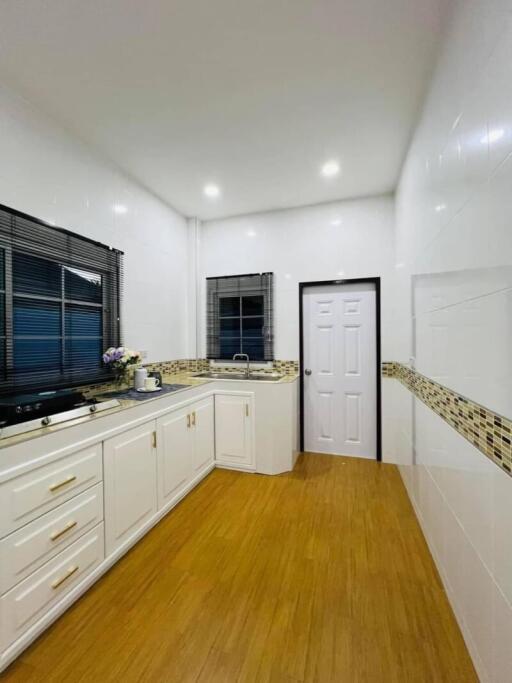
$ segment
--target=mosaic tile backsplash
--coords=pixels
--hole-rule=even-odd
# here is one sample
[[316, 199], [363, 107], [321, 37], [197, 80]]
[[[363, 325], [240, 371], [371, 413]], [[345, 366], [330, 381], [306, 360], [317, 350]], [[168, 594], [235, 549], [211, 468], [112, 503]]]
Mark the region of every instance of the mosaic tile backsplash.
[[[143, 365], [149, 372], [160, 372], [164, 374], [171, 374], [201, 372], [210, 370], [210, 360], [206, 359], [180, 359], [149, 363]], [[101, 393], [129, 388], [132, 384], [132, 379], [135, 366], [131, 366], [128, 370], [126, 377], [126, 381], [121, 383], [105, 383], [98, 385], [85, 386], [78, 388], [90, 398]], [[298, 361], [278, 360], [274, 360], [271, 367], [263, 368], [257, 372], [268, 374], [276, 373], [287, 375], [294, 375], [298, 373], [299, 367]], [[239, 373], [240, 367], [223, 367], [218, 364], [214, 367], [216, 371]]]
[[507, 419], [453, 391], [431, 380], [404, 364], [396, 362], [383, 362], [382, 367], [382, 377], [393, 378], [398, 380], [418, 398], [497, 465], [512, 476], [512, 421]]

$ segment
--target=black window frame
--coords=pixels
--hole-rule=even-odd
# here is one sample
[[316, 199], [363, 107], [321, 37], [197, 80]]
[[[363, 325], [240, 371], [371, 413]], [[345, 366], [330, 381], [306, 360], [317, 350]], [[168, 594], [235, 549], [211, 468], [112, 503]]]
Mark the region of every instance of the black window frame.
[[[0, 249], [4, 255], [4, 289], [0, 290], [0, 297], [4, 295], [4, 335], [0, 335], [0, 341], [4, 347], [4, 362], [0, 366], [0, 395], [31, 392], [35, 390], [82, 386], [112, 380], [113, 372], [101, 364], [101, 354], [106, 347], [121, 345], [121, 302], [123, 271], [123, 252], [65, 229], [51, 226], [46, 222], [0, 204]], [[43, 292], [14, 291], [13, 257], [15, 253], [56, 264], [60, 272], [60, 292], [58, 296]], [[33, 334], [21, 335], [15, 334], [14, 323], [15, 301], [22, 300], [58, 305], [60, 317], [60, 335]], [[25, 340], [59, 340], [60, 351], [58, 364], [34, 369], [15, 368], [14, 356], [16, 341]], [[69, 269], [101, 277], [101, 301], [72, 298], [66, 287], [66, 274]], [[78, 308], [101, 311], [100, 335], [70, 334], [68, 327], [69, 317], [65, 314]], [[99, 355], [97, 364], [91, 364], [85, 353], [83, 363], [69, 363], [74, 351], [70, 341], [84, 341], [92, 339], [99, 340]]]
[[[213, 277], [207, 278], [207, 358], [216, 361], [231, 361], [235, 353], [247, 353], [248, 349], [244, 345], [244, 338], [247, 345], [250, 341], [257, 338], [253, 335], [244, 334], [243, 324], [244, 320], [262, 319], [262, 352], [256, 356], [248, 353], [251, 361], [258, 362], [270, 362], [274, 360], [273, 307], [273, 273], [268, 272], [259, 274], [247, 274]], [[239, 348], [233, 354], [223, 355], [221, 351], [221, 320], [239, 320], [239, 336], [234, 338], [239, 340]], [[263, 298], [262, 314], [252, 315], [244, 315], [243, 299], [256, 296]], [[238, 299], [238, 314], [232, 315], [221, 315], [221, 300], [227, 298]]]

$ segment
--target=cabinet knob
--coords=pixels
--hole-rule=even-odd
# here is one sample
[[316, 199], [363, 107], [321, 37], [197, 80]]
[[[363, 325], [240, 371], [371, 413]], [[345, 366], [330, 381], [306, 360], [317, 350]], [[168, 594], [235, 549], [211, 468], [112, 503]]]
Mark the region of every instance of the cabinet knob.
[[305, 369], [305, 375], [310, 376], [312, 374], [312, 370], [310, 369]]

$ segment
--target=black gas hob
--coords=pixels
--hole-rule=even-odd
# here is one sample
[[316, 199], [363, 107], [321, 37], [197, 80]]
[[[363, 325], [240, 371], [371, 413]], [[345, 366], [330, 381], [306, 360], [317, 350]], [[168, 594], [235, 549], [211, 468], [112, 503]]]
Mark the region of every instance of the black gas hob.
[[44, 427], [64, 422], [71, 419], [95, 414], [119, 405], [117, 400], [99, 401], [94, 398], [86, 398], [83, 393], [72, 389], [61, 389], [34, 393], [0, 397], [0, 439]]

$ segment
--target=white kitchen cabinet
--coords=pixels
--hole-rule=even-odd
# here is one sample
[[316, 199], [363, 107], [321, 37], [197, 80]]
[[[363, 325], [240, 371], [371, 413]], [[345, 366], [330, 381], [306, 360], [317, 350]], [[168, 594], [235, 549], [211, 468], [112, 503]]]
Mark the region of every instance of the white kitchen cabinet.
[[214, 400], [211, 396], [198, 402], [193, 406], [192, 421], [194, 440], [194, 476], [199, 475], [206, 467], [213, 466], [215, 457], [214, 426]]
[[172, 503], [195, 477], [214, 462], [214, 409], [212, 396], [171, 412], [157, 420], [157, 427], [158, 487], [158, 505], [160, 509]]
[[237, 393], [223, 392], [215, 395], [215, 458], [216, 464], [243, 469], [254, 469], [253, 400], [251, 395]]
[[132, 539], [137, 533], [157, 513], [157, 470], [155, 440], [156, 424], [154, 420], [129, 430], [104, 442], [105, 527], [107, 556]]
[[193, 468], [193, 459], [192, 455], [193, 441], [191, 422], [191, 410], [188, 406], [171, 412], [157, 420], [157, 437], [158, 477], [158, 509], [162, 508], [173, 500], [186, 485], [192, 476]]

